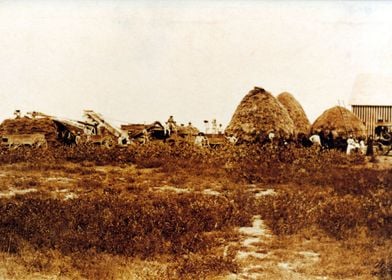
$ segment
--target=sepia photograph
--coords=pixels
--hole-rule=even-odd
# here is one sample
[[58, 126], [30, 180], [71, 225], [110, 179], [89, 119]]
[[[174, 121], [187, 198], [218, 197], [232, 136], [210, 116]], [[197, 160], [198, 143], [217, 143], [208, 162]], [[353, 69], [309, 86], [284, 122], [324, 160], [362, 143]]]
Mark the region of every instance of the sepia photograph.
[[392, 279], [392, 1], [206, 0], [51, 0], [0, 0], [0, 280], [91, 280], [175, 280], [179, 279], [236, 280], [291, 280]]

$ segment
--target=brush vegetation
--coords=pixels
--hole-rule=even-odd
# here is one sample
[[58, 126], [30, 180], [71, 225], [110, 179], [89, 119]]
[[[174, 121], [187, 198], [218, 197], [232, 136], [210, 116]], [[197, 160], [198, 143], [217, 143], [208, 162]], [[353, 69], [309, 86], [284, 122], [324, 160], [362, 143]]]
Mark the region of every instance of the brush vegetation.
[[[204, 149], [185, 144], [177, 145], [165, 145], [161, 143], [150, 143], [144, 146], [107, 149], [94, 146], [65, 147], [45, 150], [33, 149], [1, 150], [0, 159], [4, 176], [0, 178], [3, 193], [10, 189], [19, 190], [35, 188], [32, 192], [0, 197], [0, 250], [5, 269], [2, 277], [16, 279], [37, 273], [60, 276], [71, 279], [125, 279], [129, 278], [154, 279], [214, 278], [239, 272], [240, 268], [233, 254], [223, 255], [223, 247], [229, 242], [238, 239], [236, 228], [251, 225], [252, 216], [260, 215], [272, 233], [282, 240], [293, 238], [321, 239], [326, 238], [335, 244], [351, 244], [347, 251], [354, 256], [360, 247], [362, 256], [357, 262], [358, 275], [388, 279], [391, 275], [391, 256], [386, 248], [391, 244], [392, 228], [391, 193], [392, 173], [390, 169], [371, 168], [364, 157], [357, 155], [349, 157], [339, 152], [297, 148], [292, 146], [277, 148], [256, 145], [224, 146], [214, 149]], [[324, 266], [323, 275], [334, 277], [353, 277], [350, 269]], [[276, 196], [255, 197], [248, 187], [257, 185], [274, 189]], [[220, 195], [206, 195], [205, 189], [215, 190]], [[60, 190], [66, 190], [75, 196], [65, 197]], [[163, 186], [170, 187], [176, 191], [160, 191]]]

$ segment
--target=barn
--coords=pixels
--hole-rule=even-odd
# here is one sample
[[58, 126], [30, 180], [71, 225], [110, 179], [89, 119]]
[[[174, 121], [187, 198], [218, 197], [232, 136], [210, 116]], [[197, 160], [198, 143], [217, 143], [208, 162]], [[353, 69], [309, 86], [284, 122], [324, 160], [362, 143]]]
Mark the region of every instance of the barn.
[[366, 127], [368, 135], [374, 135], [374, 130], [378, 122], [392, 122], [392, 76], [386, 77], [388, 76], [377, 75], [363, 74], [358, 76], [354, 84], [351, 102], [352, 112], [363, 121]]
[[374, 135], [374, 130], [378, 122], [392, 122], [392, 105], [375, 105], [355, 104], [351, 104], [353, 113], [363, 121], [366, 127], [368, 135]]

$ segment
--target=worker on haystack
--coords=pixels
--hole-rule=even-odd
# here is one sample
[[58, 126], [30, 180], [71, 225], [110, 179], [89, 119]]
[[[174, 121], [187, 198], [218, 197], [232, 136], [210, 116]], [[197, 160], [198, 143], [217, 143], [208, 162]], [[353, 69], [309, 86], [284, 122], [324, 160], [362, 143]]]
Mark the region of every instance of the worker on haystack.
[[21, 117], [21, 111], [19, 110], [15, 110], [14, 115], [15, 115], [15, 119], [20, 119]]
[[197, 132], [197, 129], [193, 126], [191, 122], [188, 122], [188, 124], [185, 130], [186, 131], [186, 135], [188, 140], [191, 140], [195, 133], [196, 130]]
[[164, 132], [164, 136], [170, 136], [171, 133], [169, 124], [167, 123], [169, 122], [165, 122], [164, 126], [163, 124]]
[[190, 131], [194, 130], [194, 128], [191, 122], [188, 122], [187, 130], [188, 129]]
[[168, 125], [171, 132], [175, 132], [176, 130], [176, 122], [174, 120], [173, 116], [170, 116], [167, 122]]
[[184, 132], [186, 129], [185, 124], [181, 123], [179, 128], [181, 129], [178, 129], [182, 132]]

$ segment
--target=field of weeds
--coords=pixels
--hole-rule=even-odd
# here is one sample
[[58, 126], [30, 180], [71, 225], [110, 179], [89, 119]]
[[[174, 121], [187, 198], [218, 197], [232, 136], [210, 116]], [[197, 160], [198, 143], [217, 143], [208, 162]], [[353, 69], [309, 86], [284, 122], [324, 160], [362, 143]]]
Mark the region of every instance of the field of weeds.
[[92, 146], [66, 147], [54, 150], [22, 149], [0, 150], [0, 278], [9, 279], [260, 279], [391, 279], [392, 275], [392, 171], [391, 161], [374, 163], [359, 155], [348, 156], [335, 151], [322, 151], [292, 147], [230, 146], [213, 149], [196, 148], [190, 145], [165, 145], [160, 142], [142, 146], [107, 150]]

